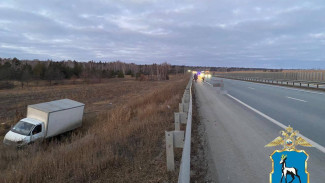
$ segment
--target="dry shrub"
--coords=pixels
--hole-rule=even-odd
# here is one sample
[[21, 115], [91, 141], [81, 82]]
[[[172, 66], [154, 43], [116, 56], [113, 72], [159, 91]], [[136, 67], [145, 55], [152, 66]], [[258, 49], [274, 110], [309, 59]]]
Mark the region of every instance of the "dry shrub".
[[142, 81], [146, 81], [147, 80], [147, 76], [141, 73], [142, 74], [137, 75], [136, 78], [137, 80]]
[[132, 101], [127, 104], [118, 106], [93, 118], [93, 125], [89, 126], [83, 128], [84, 133], [73, 132], [70, 136], [61, 140], [53, 140], [35, 144], [19, 150], [7, 148], [0, 146], [1, 156], [0, 176], [3, 182], [95, 182], [152, 182], [173, 181], [174, 179], [166, 173], [165, 156], [164, 154], [165, 150], [163, 141], [164, 137], [164, 131], [173, 128], [173, 113], [177, 108], [187, 82], [187, 78], [183, 78], [172, 82], [162, 82], [160, 87], [156, 88], [143, 96]]

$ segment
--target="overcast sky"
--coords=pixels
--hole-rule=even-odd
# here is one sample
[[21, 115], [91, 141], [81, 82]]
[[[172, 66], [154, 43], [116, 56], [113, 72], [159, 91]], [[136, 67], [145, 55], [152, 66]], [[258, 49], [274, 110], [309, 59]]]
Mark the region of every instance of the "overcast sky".
[[0, 0], [0, 57], [16, 57], [20, 59], [36, 59], [71, 60], [86, 61], [90, 60], [113, 61], [118, 60], [140, 64], [149, 63], [160, 63], [166, 61], [172, 64], [183, 65], [254, 67], [283, 68], [325, 68], [325, 0], [319, 0], [187, 0], [183, 1], [179, 0], [82, 0]]

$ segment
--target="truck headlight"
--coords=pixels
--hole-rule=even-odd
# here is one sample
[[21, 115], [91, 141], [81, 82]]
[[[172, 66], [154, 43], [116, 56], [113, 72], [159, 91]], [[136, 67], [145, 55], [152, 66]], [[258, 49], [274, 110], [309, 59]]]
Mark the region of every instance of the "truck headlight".
[[21, 145], [25, 142], [22, 140], [18, 141], [17, 142], [18, 145]]

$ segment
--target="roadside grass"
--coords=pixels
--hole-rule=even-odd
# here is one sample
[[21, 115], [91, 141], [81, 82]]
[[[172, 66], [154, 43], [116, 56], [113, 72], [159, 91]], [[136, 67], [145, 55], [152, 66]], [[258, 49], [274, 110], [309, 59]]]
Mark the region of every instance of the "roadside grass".
[[[145, 94], [149, 93], [153, 89], [165, 84], [167, 82], [173, 82], [179, 79], [179, 76], [171, 76], [171, 81], [162, 81], [158, 82], [144, 81], [140, 82], [135, 80], [134, 78], [126, 78], [122, 79], [118, 78], [112, 79], [108, 82], [103, 83], [89, 84], [64, 85], [50, 86], [41, 86], [18, 89], [12, 89], [0, 90], [0, 137], [3, 137], [10, 128], [13, 125], [20, 119], [26, 116], [27, 105], [67, 98], [81, 102], [86, 104], [85, 111], [85, 118], [89, 118], [89, 116], [94, 116], [100, 112], [105, 111], [128, 102], [134, 98], [143, 96]], [[107, 103], [103, 102], [105, 101], [110, 101]]]
[[[3, 182], [121, 182], [175, 182], [176, 174], [166, 172], [164, 136], [164, 130], [172, 130], [173, 126], [174, 111], [177, 111], [178, 105], [188, 81], [188, 77], [183, 76], [170, 81], [160, 82], [155, 82], [155, 87], [147, 87], [143, 86], [145, 90], [130, 92], [130, 88], [125, 91], [121, 88], [120, 93], [118, 95], [121, 101], [119, 105], [115, 105], [111, 108], [97, 113], [91, 117], [85, 119], [85, 124], [82, 128], [61, 139], [54, 139], [40, 143], [36, 143], [25, 148], [17, 150], [0, 146], [0, 176]], [[144, 85], [140, 81], [135, 85]], [[90, 102], [98, 104], [99, 100]], [[113, 103], [120, 101], [112, 99]], [[139, 86], [135, 86], [131, 89], [135, 89]], [[83, 91], [79, 92], [83, 95]]]

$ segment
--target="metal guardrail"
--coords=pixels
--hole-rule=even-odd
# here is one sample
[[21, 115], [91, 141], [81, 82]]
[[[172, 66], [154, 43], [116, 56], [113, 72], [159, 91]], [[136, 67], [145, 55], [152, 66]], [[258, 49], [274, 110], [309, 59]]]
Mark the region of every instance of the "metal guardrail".
[[[294, 84], [296, 83], [299, 84], [300, 87], [304, 87], [301, 85], [304, 84], [311, 88], [319, 88], [324, 85], [325, 87], [325, 82], [313, 81], [299, 80], [281, 79], [268, 78], [252, 77], [235, 76], [225, 75], [216, 75], [214, 76], [225, 78], [241, 80], [249, 81], [253, 81], [267, 83], [277, 84], [295, 86], [299, 86]], [[311, 85], [317, 86], [315, 87], [311, 87]]]
[[190, 98], [189, 102], [189, 106], [187, 120], [186, 128], [185, 139], [182, 155], [182, 157], [179, 174], [178, 183], [189, 183], [190, 181], [190, 161], [191, 143], [191, 139], [192, 119], [192, 95], [191, 90], [192, 84], [192, 80], [191, 80], [188, 87], [187, 86], [187, 90], [189, 90], [189, 98]]
[[[190, 163], [191, 141], [192, 117], [192, 95], [191, 91], [192, 85], [192, 77], [186, 87], [182, 100], [182, 101], [179, 105], [179, 112], [175, 113], [175, 131], [165, 131], [166, 144], [166, 148], [167, 168], [168, 171], [175, 171], [174, 158], [174, 148], [183, 148], [182, 156], [178, 180], [179, 183], [190, 183]], [[180, 131], [180, 127], [181, 123], [186, 124], [185, 139], [184, 136], [184, 131]]]
[[239, 72], [232, 72], [214, 73], [216, 74], [240, 77], [248, 77], [267, 78], [279, 79], [294, 80], [313, 81], [325, 81], [325, 70], [316, 70], [312, 71], [300, 70], [301, 71], [281, 72], [257, 72], [253, 71]]

